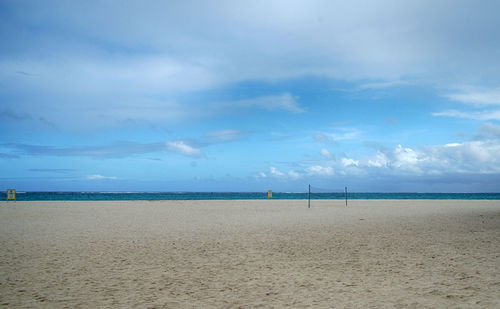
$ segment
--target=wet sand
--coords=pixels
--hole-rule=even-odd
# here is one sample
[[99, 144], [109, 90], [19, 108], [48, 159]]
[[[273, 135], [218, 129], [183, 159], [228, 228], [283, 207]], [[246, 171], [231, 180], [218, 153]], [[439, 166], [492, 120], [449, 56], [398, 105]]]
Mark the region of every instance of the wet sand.
[[254, 307], [333, 308], [500, 308], [500, 201], [406, 200], [351, 200], [348, 207], [341, 201], [313, 201], [309, 210], [305, 200], [245, 201], [16, 202], [0, 202], [0, 308], [250, 308]]

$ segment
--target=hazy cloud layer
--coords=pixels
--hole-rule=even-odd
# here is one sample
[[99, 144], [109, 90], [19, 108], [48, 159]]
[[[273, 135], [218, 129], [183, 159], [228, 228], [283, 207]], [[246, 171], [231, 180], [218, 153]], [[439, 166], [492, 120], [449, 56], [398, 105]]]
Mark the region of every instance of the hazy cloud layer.
[[[416, 1], [403, 4], [398, 1], [353, 1], [342, 3], [327, 1], [245, 2], [218, 1], [214, 4], [201, 1], [174, 2], [150, 1], [120, 3], [108, 2], [84, 2], [45, 1], [41, 2], [3, 2], [0, 27], [3, 40], [0, 57], [0, 80], [5, 87], [3, 95], [13, 98], [19, 108], [31, 111], [58, 127], [71, 127], [82, 123], [105, 126], [118, 125], [127, 119], [150, 122], [178, 121], [196, 115], [194, 108], [174, 99], [179, 93], [211, 89], [242, 81], [276, 81], [308, 76], [327, 76], [334, 79], [372, 81], [360, 83], [361, 88], [377, 89], [423, 80], [444, 88], [462, 84], [498, 83], [500, 67], [497, 16], [500, 6], [497, 1]], [[304, 110], [290, 93], [238, 100], [234, 105], [300, 113]], [[498, 104], [498, 89], [483, 93], [476, 92], [449, 94], [450, 99], [481, 104]], [[11, 117], [26, 117], [19, 113], [11, 113]], [[54, 113], [65, 116], [54, 118]]]

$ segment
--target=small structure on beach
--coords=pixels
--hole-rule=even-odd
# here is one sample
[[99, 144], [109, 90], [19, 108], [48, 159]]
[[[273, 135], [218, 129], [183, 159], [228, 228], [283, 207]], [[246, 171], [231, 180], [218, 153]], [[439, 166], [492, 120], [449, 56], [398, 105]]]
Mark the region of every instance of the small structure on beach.
[[6, 193], [7, 197], [7, 203], [10, 200], [14, 200], [15, 203], [16, 201], [16, 189], [7, 189], [7, 195]]

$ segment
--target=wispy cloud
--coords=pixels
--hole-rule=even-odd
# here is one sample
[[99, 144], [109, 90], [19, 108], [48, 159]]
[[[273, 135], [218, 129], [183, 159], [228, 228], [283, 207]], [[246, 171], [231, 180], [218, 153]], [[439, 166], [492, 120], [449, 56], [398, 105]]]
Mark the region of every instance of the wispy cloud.
[[28, 76], [34, 76], [32, 77], [37, 76], [39, 75], [35, 74], [34, 74], [22, 71], [17, 71], [16, 73], [21, 75]]
[[280, 177], [284, 177], [285, 175], [284, 173], [279, 170], [275, 167], [270, 167], [269, 172], [272, 176]]
[[354, 139], [360, 137], [361, 131], [355, 128], [349, 128], [339, 127], [333, 132], [322, 132], [318, 133], [313, 137], [316, 142], [327, 144], [334, 144], [339, 141], [348, 140]]
[[395, 126], [399, 124], [399, 119], [395, 117], [390, 117], [383, 120], [385, 121], [385, 122]]
[[0, 110], [0, 120], [8, 122], [28, 122], [32, 123], [41, 124], [45, 126], [45, 127], [49, 127], [56, 130], [57, 126], [55, 124], [43, 117], [34, 117], [29, 113], [22, 111], [17, 111], [10, 108], [4, 108]]
[[[269, 169], [269, 176], [271, 177], [275, 177], [276, 179], [285, 180], [296, 180], [302, 177], [302, 175], [300, 172], [293, 170], [288, 170], [287, 172], [283, 172], [279, 170], [275, 167], [271, 166]], [[267, 174], [263, 172], [259, 172], [256, 177], [259, 178], [267, 178], [268, 176]]]
[[494, 110], [474, 111], [470, 111], [448, 110], [444, 110], [446, 111], [436, 112], [432, 113], [433, 116], [439, 116], [450, 117], [470, 119], [485, 121], [490, 120], [500, 120], [500, 110]]
[[58, 173], [63, 174], [70, 173], [76, 171], [75, 169], [56, 168], [32, 168], [28, 170], [32, 172], [52, 173]]
[[485, 88], [479, 89], [475, 88], [469, 89], [472, 87], [467, 87], [467, 89], [456, 93], [451, 93], [444, 96], [452, 100], [461, 102], [466, 104], [470, 104], [479, 106], [488, 105], [500, 105], [500, 88], [488, 89], [483, 89]]
[[191, 157], [199, 157], [203, 154], [201, 150], [201, 149], [193, 147], [186, 142], [181, 140], [177, 141], [172, 141], [166, 142], [166, 149], [169, 151], [177, 153], [183, 155]]
[[239, 139], [247, 133], [239, 130], [229, 129], [226, 130], [214, 131], [206, 133], [205, 135], [205, 139], [210, 143], [226, 142], [231, 141], [237, 140]]
[[351, 158], [343, 158], [341, 159], [341, 163], [344, 167], [353, 166], [357, 166], [359, 165], [359, 161]]
[[10, 108], [4, 108], [0, 110], [0, 119], [9, 120], [20, 121], [29, 120], [33, 119], [31, 115], [25, 112], [19, 112], [15, 111]]
[[295, 180], [299, 179], [301, 176], [302, 175], [297, 172], [293, 170], [289, 170], [287, 174], [290, 179]]
[[163, 143], [151, 143], [143, 144], [131, 142], [118, 143], [120, 144], [100, 146], [67, 147], [58, 147], [41, 145], [21, 144], [19, 143], [3, 144], [4, 147], [13, 149], [14, 153], [20, 155], [43, 156], [81, 156], [101, 158], [126, 157], [131, 155], [163, 151], [165, 148]]
[[267, 178], [267, 174], [263, 172], [259, 172], [255, 177], [255, 178], [259, 179], [263, 178]]
[[225, 107], [230, 108], [257, 108], [269, 110], [283, 110], [289, 112], [296, 113], [300, 113], [304, 112], [304, 109], [300, 107], [297, 101], [298, 98], [293, 96], [289, 93], [282, 93], [284, 94], [276, 95], [262, 96], [253, 98], [240, 100], [229, 103], [221, 104]]
[[86, 178], [89, 180], [114, 180], [118, 179], [117, 177], [113, 176], [105, 176], [98, 174], [94, 174], [92, 175], [88, 175]]
[[[493, 120], [500, 120], [500, 109], [498, 109], [498, 105], [500, 105], [500, 88], [481, 88], [468, 86], [466, 87], [462, 87], [456, 92], [443, 95], [451, 100], [459, 102], [468, 106], [468, 110], [463, 110], [451, 109], [432, 113], [433, 116], [442, 116], [478, 120], [482, 121]], [[474, 108], [473, 111], [469, 109]]]
[[19, 156], [14, 154], [2, 153], [0, 153], [0, 158], [9, 159], [15, 159], [19, 158]]
[[335, 121], [330, 124], [331, 127], [342, 127], [351, 123], [351, 121]]
[[496, 125], [491, 123], [485, 123], [485, 124], [478, 128], [477, 133], [475, 137], [475, 139], [479, 140], [500, 139], [500, 125]]
[[399, 80], [395, 80], [393, 81], [385, 81], [375, 82], [365, 83], [358, 86], [359, 89], [381, 89], [399, 86], [411, 84], [407, 81]]
[[335, 159], [334, 158], [334, 156], [326, 149], [322, 149], [320, 152], [322, 156], [329, 160]]
[[[16, 143], [1, 144], [4, 150], [10, 150], [11, 153], [5, 153], [0, 157], [9, 158], [16, 158], [20, 155], [35, 156], [76, 156], [100, 158], [117, 158], [150, 153], [172, 152], [190, 157], [199, 157], [203, 156], [202, 147], [206, 147], [216, 143], [228, 142], [236, 140], [248, 133], [232, 129], [215, 131], [206, 133], [201, 141], [194, 139], [189, 139], [173, 140], [165, 142], [142, 143], [130, 142], [123, 142], [115, 144], [98, 146], [88, 146], [58, 147], [46, 145], [39, 145]], [[49, 171], [49, 169], [34, 169], [31, 171]]]
[[268, 138], [267, 141], [276, 142], [284, 141], [293, 139], [297, 137], [296, 135], [278, 135], [274, 133], [275, 137]]
[[335, 175], [334, 174], [334, 170], [332, 167], [328, 166], [327, 166], [313, 165], [315, 166], [311, 166], [305, 169], [306, 173], [310, 175], [329, 176]]

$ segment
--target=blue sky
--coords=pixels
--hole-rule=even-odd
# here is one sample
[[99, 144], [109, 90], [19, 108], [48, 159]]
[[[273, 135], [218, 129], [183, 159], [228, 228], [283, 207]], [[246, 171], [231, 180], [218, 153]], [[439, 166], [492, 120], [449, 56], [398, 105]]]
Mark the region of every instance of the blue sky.
[[267, 191], [306, 191], [308, 184], [336, 191], [348, 186], [352, 191], [463, 192], [499, 192], [500, 180], [500, 3], [496, 1], [124, 1], [0, 1], [0, 187], [31, 191]]

